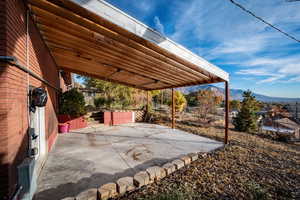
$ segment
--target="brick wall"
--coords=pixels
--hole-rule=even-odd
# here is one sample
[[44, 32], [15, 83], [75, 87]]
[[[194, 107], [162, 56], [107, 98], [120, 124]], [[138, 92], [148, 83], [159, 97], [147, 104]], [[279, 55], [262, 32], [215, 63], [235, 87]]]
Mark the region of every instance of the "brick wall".
[[[46, 127], [46, 136], [50, 147], [53, 143], [57, 134], [57, 118], [56, 113], [58, 108], [57, 95], [56, 91], [37, 80], [15, 67], [1, 64], [0, 69], [0, 130], [0, 160], [1, 164], [0, 187], [0, 197], [8, 198], [16, 190], [17, 176], [16, 166], [18, 166], [27, 155], [28, 136], [27, 135], [28, 121], [27, 98], [27, 93], [28, 85], [32, 85], [36, 87], [44, 87], [48, 93], [48, 101], [45, 109]], [[18, 58], [20, 64], [26, 66], [27, 61], [26, 56], [26, 10], [22, 0], [1, 0], [0, 5], [0, 55], [14, 56]], [[30, 19], [29, 28], [29, 41], [28, 39], [29, 65], [31, 70], [48, 81], [53, 85], [60, 88], [60, 82], [57, 68], [47, 48], [41, 38], [34, 24]]]
[[[0, 96], [1, 94], [0, 101], [0, 154], [0, 164], [1, 162], [0, 171], [0, 191], [1, 191], [5, 191], [7, 186], [6, 174], [8, 170], [8, 167], [5, 161], [6, 159], [5, 152], [7, 152], [7, 126], [6, 109], [4, 105], [5, 105], [6, 101], [6, 94], [7, 96], [6, 88], [7, 84], [5, 83], [6, 77], [4, 73], [6, 65], [2, 63], [0, 63]], [[0, 1], [0, 55], [5, 55], [6, 47], [5, 39], [6, 37], [6, 32], [5, 25], [6, 17], [5, 13], [6, 7], [5, 1]], [[0, 197], [2, 197], [3, 192], [2, 193], [0, 192]]]
[[133, 122], [133, 112], [112, 112], [106, 111], [104, 112], [103, 113], [103, 123], [106, 125], [117, 125], [129, 123]]

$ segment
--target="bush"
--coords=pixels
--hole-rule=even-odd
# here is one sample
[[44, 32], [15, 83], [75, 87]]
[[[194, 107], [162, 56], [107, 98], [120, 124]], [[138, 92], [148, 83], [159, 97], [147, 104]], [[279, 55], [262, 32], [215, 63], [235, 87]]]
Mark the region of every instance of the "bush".
[[184, 200], [193, 199], [194, 195], [193, 193], [186, 193], [178, 191], [175, 191], [171, 193], [167, 193], [163, 194], [165, 193], [154, 195], [153, 197], [145, 198], [138, 198], [138, 200]]
[[91, 105], [87, 105], [86, 104], [85, 109], [87, 112], [91, 112], [96, 110], [95, 106]]
[[94, 99], [94, 104], [96, 108], [100, 108], [105, 106], [106, 104], [106, 99], [103, 97], [99, 97]]
[[84, 97], [82, 93], [77, 90], [77, 89], [74, 88], [70, 90], [65, 92], [61, 95], [60, 108], [60, 114], [65, 114], [77, 117], [81, 116], [86, 114], [85, 103]]
[[249, 192], [251, 197], [250, 199], [257, 200], [267, 200], [268, 198], [267, 191], [260, 186], [260, 185], [256, 183], [251, 181], [251, 182], [248, 183], [247, 186]]

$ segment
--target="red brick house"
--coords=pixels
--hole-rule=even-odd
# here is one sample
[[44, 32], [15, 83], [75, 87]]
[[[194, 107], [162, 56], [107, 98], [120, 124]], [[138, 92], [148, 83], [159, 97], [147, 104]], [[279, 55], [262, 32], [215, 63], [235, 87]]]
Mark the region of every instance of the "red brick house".
[[[44, 115], [39, 117], [45, 121], [40, 120], [45, 131], [44, 139], [46, 140], [43, 147], [43, 153], [46, 154], [51, 148], [57, 136], [57, 125], [58, 97], [60, 89], [65, 90], [66, 86], [52, 57], [44, 43], [35, 25], [26, 12], [24, 2], [20, 0], [5, 0], [0, 2], [0, 54], [1, 58], [0, 67], [0, 130], [0, 160], [1, 164], [0, 189], [0, 199], [10, 199], [14, 193], [18, 191], [17, 182], [17, 168], [28, 155], [28, 135], [29, 119], [35, 116], [30, 116], [28, 108], [28, 91], [29, 87], [40, 87], [45, 88], [48, 94], [48, 100], [45, 107], [34, 115]], [[43, 82], [8, 62], [4, 61], [8, 58], [3, 56], [14, 56], [17, 60], [19, 65], [24, 67], [45, 81]], [[44, 163], [45, 155], [40, 155], [38, 159], [40, 163]]]

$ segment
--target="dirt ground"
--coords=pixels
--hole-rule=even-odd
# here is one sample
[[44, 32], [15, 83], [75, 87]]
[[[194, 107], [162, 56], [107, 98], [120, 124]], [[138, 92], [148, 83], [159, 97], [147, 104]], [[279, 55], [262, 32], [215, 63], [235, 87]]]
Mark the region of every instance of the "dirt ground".
[[[146, 199], [151, 200], [162, 199], [273, 199], [300, 199], [300, 148], [299, 144], [289, 144], [250, 134], [238, 132], [231, 130], [229, 138], [230, 142], [225, 148], [203, 156], [197, 161], [160, 181], [144, 187], [138, 190], [119, 198], [120, 199]], [[177, 122], [177, 128], [188, 132], [222, 141], [224, 137], [224, 130], [220, 125], [214, 124], [206, 128], [188, 124], [186, 121]], [[169, 123], [162, 117], [155, 117], [154, 122], [165, 125]]]

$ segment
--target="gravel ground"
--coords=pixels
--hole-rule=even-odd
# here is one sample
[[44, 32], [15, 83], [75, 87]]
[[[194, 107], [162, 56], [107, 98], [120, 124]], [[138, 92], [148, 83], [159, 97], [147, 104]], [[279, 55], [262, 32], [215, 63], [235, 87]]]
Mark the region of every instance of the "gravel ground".
[[[145, 199], [149, 200], [178, 199], [262, 199], [300, 199], [300, 148], [299, 144], [290, 144], [278, 142], [257, 136], [230, 130], [230, 143], [224, 148], [206, 155], [201, 155], [202, 158], [188, 166], [167, 177], [160, 181], [147, 186], [119, 198], [119, 200], [130, 199]], [[223, 129], [215, 125], [209, 128], [203, 128], [190, 125], [186, 125], [186, 123], [177, 123], [177, 128], [196, 134], [222, 141], [224, 134]], [[155, 122], [162, 124], [167, 125], [161, 120]]]

